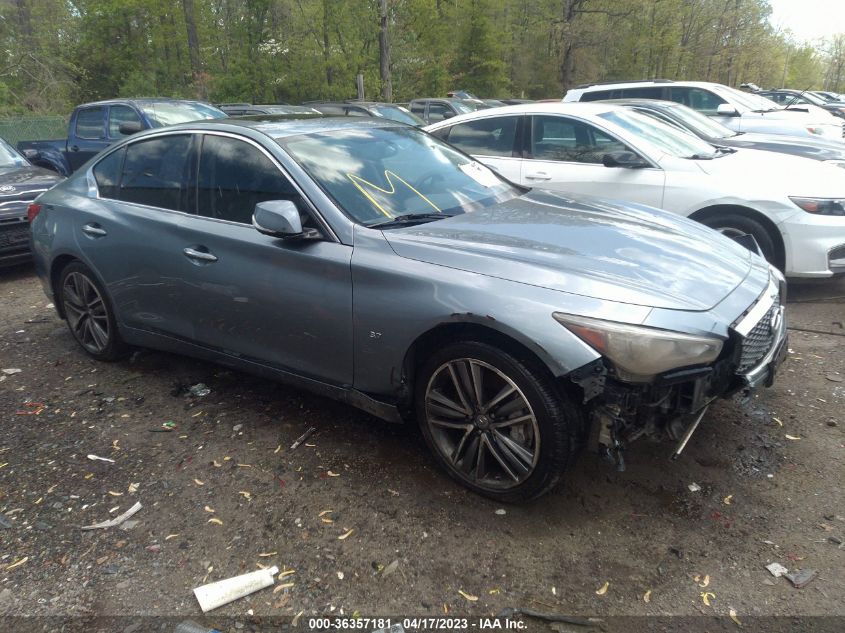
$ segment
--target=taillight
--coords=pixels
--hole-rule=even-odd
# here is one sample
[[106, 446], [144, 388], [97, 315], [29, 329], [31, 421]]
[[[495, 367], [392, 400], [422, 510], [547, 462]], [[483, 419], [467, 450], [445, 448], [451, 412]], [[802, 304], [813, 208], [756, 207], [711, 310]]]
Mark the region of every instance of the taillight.
[[31, 223], [39, 213], [42, 207], [40, 204], [32, 203], [28, 205], [27, 212], [27, 220]]

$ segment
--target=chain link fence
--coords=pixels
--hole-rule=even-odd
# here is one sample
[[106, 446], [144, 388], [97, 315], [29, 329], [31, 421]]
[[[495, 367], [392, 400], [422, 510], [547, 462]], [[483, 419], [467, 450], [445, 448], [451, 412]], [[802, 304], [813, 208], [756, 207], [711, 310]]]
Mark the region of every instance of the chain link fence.
[[67, 134], [68, 117], [57, 116], [50, 116], [0, 117], [0, 136], [10, 144], [14, 146], [21, 141], [58, 139], [66, 138]]

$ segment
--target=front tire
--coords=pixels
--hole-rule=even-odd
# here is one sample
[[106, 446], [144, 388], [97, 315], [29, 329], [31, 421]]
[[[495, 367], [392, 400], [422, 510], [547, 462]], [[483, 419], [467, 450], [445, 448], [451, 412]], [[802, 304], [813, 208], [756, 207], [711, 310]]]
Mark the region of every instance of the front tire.
[[126, 353], [126, 346], [119, 334], [111, 303], [106, 292], [90, 269], [80, 262], [72, 262], [63, 269], [59, 277], [58, 295], [69, 330], [79, 344], [90, 356], [103, 361], [112, 361], [120, 358]]
[[423, 436], [438, 462], [453, 478], [478, 493], [502, 502], [521, 502], [541, 496], [555, 486], [572, 460], [578, 443], [578, 432], [583, 426], [582, 414], [556, 387], [552, 379], [537, 362], [527, 356], [520, 357], [478, 340], [447, 345], [425, 361], [418, 374], [415, 393], [416, 416]]
[[775, 240], [768, 229], [756, 219], [733, 213], [723, 213], [705, 218], [702, 223], [728, 237], [734, 237], [745, 234], [752, 235], [758, 243], [763, 255], [767, 261], [782, 270], [784, 266], [777, 248]]

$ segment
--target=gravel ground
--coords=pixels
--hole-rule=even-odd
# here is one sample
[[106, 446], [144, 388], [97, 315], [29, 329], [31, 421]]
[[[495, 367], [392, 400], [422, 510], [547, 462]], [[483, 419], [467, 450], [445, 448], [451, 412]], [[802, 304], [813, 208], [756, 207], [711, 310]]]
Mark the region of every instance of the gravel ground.
[[[510, 607], [604, 619], [589, 626], [555, 625], [558, 630], [693, 630], [738, 630], [731, 613], [749, 630], [755, 622], [767, 631], [790, 630], [795, 617], [838, 616], [801, 620], [800, 631], [845, 631], [845, 509], [843, 505], [845, 374], [845, 281], [792, 286], [788, 316], [791, 328], [790, 355], [775, 387], [744, 400], [723, 401], [713, 406], [679, 462], [669, 463], [670, 445], [641, 442], [627, 451], [628, 472], [618, 473], [594, 456], [584, 454], [559, 490], [531, 505], [501, 507], [464, 490], [434, 468], [415, 430], [382, 422], [342, 404], [202, 362], [157, 352], [138, 351], [126, 360], [106, 365], [86, 358], [49, 305], [30, 266], [0, 271], [0, 369], [21, 369], [0, 377], [0, 611], [0, 629], [78, 630], [169, 631], [184, 618], [205, 622], [191, 591], [194, 586], [272, 565], [293, 572], [270, 588], [214, 611], [222, 630], [261, 630], [276, 616], [300, 616], [301, 629], [313, 615], [468, 616], [474, 620]], [[771, 562], [818, 573], [802, 590], [764, 569]], [[118, 516], [138, 500], [144, 507], [124, 526], [83, 532], [80, 527]], [[291, 443], [312, 425], [318, 430], [306, 443], [291, 451]], [[201, 382], [211, 389], [207, 396], [192, 395], [187, 389]], [[87, 459], [88, 454], [114, 459], [114, 463]], [[613, 616], [665, 616], [661, 620]]]

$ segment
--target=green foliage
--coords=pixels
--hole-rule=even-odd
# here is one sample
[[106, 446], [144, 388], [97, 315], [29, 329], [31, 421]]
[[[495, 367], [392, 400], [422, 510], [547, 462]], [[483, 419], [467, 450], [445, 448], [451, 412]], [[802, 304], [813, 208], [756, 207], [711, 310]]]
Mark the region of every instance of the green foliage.
[[[119, 96], [159, 95], [200, 98], [212, 101], [297, 102], [310, 99], [355, 97], [355, 75], [363, 73], [366, 96], [375, 99], [380, 92], [378, 0], [0, 0], [0, 113], [34, 112], [66, 114], [76, 102]], [[483, 96], [559, 97], [573, 84], [589, 81], [659, 77], [716, 81], [733, 85], [750, 81], [765, 87], [823, 88], [845, 91], [845, 35], [832, 39], [820, 50], [793, 43], [769, 24], [769, 0], [388, 0], [389, 30], [394, 98], [401, 102], [415, 97], [443, 95], [450, 89], [464, 88]]]

